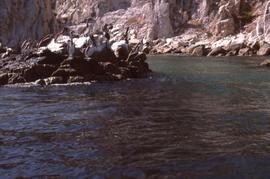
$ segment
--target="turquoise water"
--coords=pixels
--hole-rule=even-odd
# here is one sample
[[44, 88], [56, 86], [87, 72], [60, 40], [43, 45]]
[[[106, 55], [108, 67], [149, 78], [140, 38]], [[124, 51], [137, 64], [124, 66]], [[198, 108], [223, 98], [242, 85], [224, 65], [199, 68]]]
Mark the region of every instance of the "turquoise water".
[[257, 66], [263, 59], [238, 57], [214, 58], [199, 58], [168, 56], [156, 56], [148, 58], [150, 65], [154, 72], [149, 78], [112, 83], [102, 83], [89, 85], [67, 86], [33, 87], [0, 87], [0, 178], [14, 178], [18, 177], [33, 178], [202, 178], [269, 178], [270, 160], [270, 69]]

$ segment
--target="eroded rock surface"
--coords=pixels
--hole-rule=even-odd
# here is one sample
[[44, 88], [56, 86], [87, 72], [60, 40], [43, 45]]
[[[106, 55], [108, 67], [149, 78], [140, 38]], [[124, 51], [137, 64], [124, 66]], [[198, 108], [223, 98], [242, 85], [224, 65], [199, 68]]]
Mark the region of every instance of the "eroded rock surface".
[[[110, 30], [113, 35], [112, 41], [117, 41], [122, 40], [123, 29], [130, 26], [129, 37], [130, 41], [136, 41], [142, 39], [146, 42], [151, 42], [147, 50], [153, 53], [187, 53], [192, 54], [188, 48], [198, 46], [205, 46], [206, 52], [210, 52], [221, 46], [226, 52], [219, 54], [252, 55], [256, 54], [264, 43], [270, 44], [269, 26], [270, 18], [270, 2], [267, 0], [254, 1], [250, 0], [146, 0], [50, 0], [46, 1], [38, 0], [4, 0], [0, 2], [0, 24], [1, 28], [0, 39], [4, 45], [12, 46], [20, 43], [24, 40], [28, 38], [39, 40], [45, 35], [54, 32], [54, 34], [58, 33], [62, 28], [66, 26], [74, 31], [78, 35], [87, 35], [91, 32], [96, 32], [100, 30], [105, 23], [114, 25]], [[259, 42], [260, 46], [255, 49], [251, 46], [255, 42]], [[240, 50], [248, 47], [251, 50]], [[197, 55], [202, 53], [192, 53]]]
[[129, 48], [122, 49], [121, 47], [117, 48], [118, 50], [126, 51], [127, 56], [117, 56], [111, 48], [110, 42], [99, 42], [99, 45], [95, 44], [93, 39], [92, 43], [85, 41], [85, 45], [79, 46], [85, 37], [72, 38], [67, 36], [60, 36], [62, 40], [54, 39], [46, 46], [39, 47], [35, 46], [24, 49], [22, 47], [20, 51], [14, 51], [7, 55], [0, 58], [0, 85], [23, 83], [29, 83], [43, 85], [48, 85], [58, 83], [66, 83], [102, 81], [110, 81], [121, 80], [129, 78], [138, 78], [147, 76], [150, 70], [146, 61], [146, 55], [142, 51], [142, 46], [140, 41], [135, 48], [131, 48], [129, 43], [125, 45]]

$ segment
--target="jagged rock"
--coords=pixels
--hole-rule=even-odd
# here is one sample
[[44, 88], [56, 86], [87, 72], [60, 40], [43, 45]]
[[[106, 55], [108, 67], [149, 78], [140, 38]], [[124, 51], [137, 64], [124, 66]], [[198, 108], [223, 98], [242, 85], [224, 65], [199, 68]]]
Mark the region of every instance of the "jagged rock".
[[238, 55], [239, 56], [246, 56], [250, 54], [250, 52], [249, 54], [250, 50], [247, 46], [246, 48], [243, 48], [239, 50]]
[[264, 43], [260, 48], [258, 52], [257, 51], [257, 55], [262, 56], [266, 56], [270, 54], [270, 44], [266, 43]]
[[241, 4], [240, 0], [229, 0], [224, 4], [222, 1], [215, 18], [212, 22], [214, 26], [214, 33], [217, 37], [218, 36], [224, 37], [232, 34], [236, 31], [237, 25], [237, 24], [235, 21], [236, 17], [239, 16], [240, 4]]
[[226, 49], [225, 51], [222, 47], [217, 47], [213, 49], [212, 49], [207, 56], [216, 56], [220, 54], [224, 55], [226, 53]]
[[64, 77], [74, 76], [78, 74], [76, 70], [70, 67], [61, 67], [58, 69], [54, 72], [53, 72], [51, 76], [55, 77], [59, 76]]
[[147, 59], [147, 57], [145, 53], [137, 53], [139, 54], [135, 56], [134, 60], [136, 61], [143, 62], [144, 63]]
[[[9, 57], [0, 60], [1, 73], [8, 73], [8, 79], [7, 83], [12, 84], [18, 83], [33, 82], [37, 84], [45, 85], [57, 83], [76, 82], [81, 82], [93, 80], [118, 80], [133, 77], [139, 77], [145, 75], [140, 73], [146, 73], [150, 72], [149, 67], [145, 62], [147, 57], [145, 53], [141, 52], [143, 43], [140, 43], [132, 49], [128, 43], [128, 40], [125, 40], [124, 48], [117, 48], [119, 55], [117, 59], [108, 41], [110, 35], [106, 33], [106, 42], [99, 40], [95, 40], [95, 36], [91, 35], [88, 37], [79, 37], [73, 38], [73, 35], [67, 36], [63, 34], [48, 37], [52, 41], [45, 47], [41, 47], [37, 48], [37, 46], [42, 46], [50, 41], [45, 39], [46, 38], [37, 43], [29, 40], [24, 41], [18, 54], [13, 54]], [[97, 39], [103, 39], [102, 35], [97, 35]], [[126, 68], [125, 72], [119, 68]], [[4, 84], [6, 79], [3, 76], [3, 82]], [[92, 44], [88, 42], [91, 38]]]
[[8, 83], [9, 84], [24, 83], [27, 81], [20, 75], [22, 74], [14, 73], [9, 73], [8, 76], [9, 76]]
[[192, 51], [191, 55], [194, 56], [204, 56], [205, 52], [204, 54], [205, 50], [205, 46], [201, 45], [196, 47], [195, 47]]
[[115, 64], [108, 62], [106, 63], [100, 63], [103, 67], [105, 72], [107, 73], [114, 74], [120, 74], [120, 71], [119, 66], [118, 68]]
[[46, 85], [46, 83], [44, 79], [39, 79], [35, 81], [34, 84], [37, 85], [42, 85], [42, 86]]
[[235, 32], [235, 23], [233, 19], [227, 19], [223, 20], [220, 20], [216, 25], [216, 34], [220, 34], [219, 35], [224, 37], [225, 36], [232, 34]]
[[223, 48], [227, 51], [238, 51], [245, 46], [244, 45], [243, 43], [231, 43], [225, 47]]
[[39, 55], [40, 57], [37, 58], [37, 63], [40, 64], [48, 64], [57, 65], [64, 61], [65, 58], [68, 58], [64, 55], [63, 55], [52, 52], [51, 51], [46, 49], [47, 50], [42, 51]]
[[257, 51], [261, 48], [260, 47], [259, 41], [255, 40], [250, 46], [251, 49]]
[[0, 74], [0, 86], [5, 85], [8, 83], [9, 79], [9, 77], [7, 73], [2, 73], [4, 74]]
[[225, 56], [236, 56], [238, 51], [239, 50], [234, 50], [227, 52]]
[[32, 82], [38, 80], [36, 79], [40, 79], [48, 77], [52, 75], [52, 74], [57, 68], [56, 66], [44, 64], [40, 64], [42, 65], [37, 65], [31, 66], [28, 70], [27, 68], [24, 72], [24, 76], [23, 74], [24, 79], [28, 82]]

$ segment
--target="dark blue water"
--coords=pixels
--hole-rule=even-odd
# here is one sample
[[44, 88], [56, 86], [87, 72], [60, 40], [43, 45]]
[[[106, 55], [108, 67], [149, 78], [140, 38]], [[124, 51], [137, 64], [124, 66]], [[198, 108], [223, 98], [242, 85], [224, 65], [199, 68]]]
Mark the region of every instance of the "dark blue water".
[[0, 87], [0, 178], [93, 178], [97, 179], [108, 178], [270, 178], [270, 69], [257, 67], [261, 60], [253, 58], [201, 58], [179, 57], [150, 57], [151, 68], [155, 71], [150, 78], [112, 83], [72, 86], [30, 87]]

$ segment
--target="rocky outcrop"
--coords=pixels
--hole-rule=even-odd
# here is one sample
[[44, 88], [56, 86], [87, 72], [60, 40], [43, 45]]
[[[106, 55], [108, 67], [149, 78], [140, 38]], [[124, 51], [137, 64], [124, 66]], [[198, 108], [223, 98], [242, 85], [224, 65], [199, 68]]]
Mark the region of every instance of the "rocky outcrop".
[[[123, 29], [129, 26], [132, 30], [129, 33], [129, 40], [137, 41], [142, 39], [146, 42], [153, 42], [151, 52], [154, 53], [188, 53], [192, 54], [189, 49], [195, 46], [204, 46], [207, 52], [221, 47], [226, 51], [220, 54], [227, 54], [246, 55], [257, 54], [259, 49], [255, 49], [250, 45], [254, 42], [270, 43], [269, 26], [270, 3], [266, 0], [255, 1], [247, 0], [157, 0], [58, 0], [49, 0], [45, 1], [39, 0], [4, 0], [0, 2], [0, 39], [4, 45], [12, 46], [18, 44], [27, 38], [38, 39], [45, 35], [53, 32], [58, 33], [63, 27], [67, 27], [74, 31], [74, 34], [81, 35], [87, 35], [91, 32], [98, 32], [105, 23], [113, 25], [110, 30], [113, 35], [112, 41], [117, 41], [122, 40]], [[245, 42], [235, 44], [235, 39], [239, 40], [240, 36], [245, 36]]]
[[140, 43], [133, 49], [127, 48], [126, 49], [116, 48], [119, 50], [127, 50], [127, 56], [117, 56], [111, 48], [110, 44], [101, 42], [97, 45], [92, 38], [92, 43], [84, 41], [86, 37], [71, 38], [62, 34], [56, 39], [52, 39], [50, 43], [46, 46], [39, 47], [35, 46], [27, 49], [21, 49], [21, 51], [14, 51], [6, 56], [0, 58], [0, 85], [23, 83], [29, 83], [43, 85], [48, 85], [58, 83], [66, 83], [102, 81], [110, 81], [121, 80], [129, 78], [138, 78], [147, 76], [150, 70], [146, 61], [146, 56], [142, 51]]

